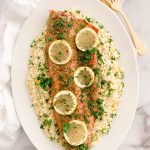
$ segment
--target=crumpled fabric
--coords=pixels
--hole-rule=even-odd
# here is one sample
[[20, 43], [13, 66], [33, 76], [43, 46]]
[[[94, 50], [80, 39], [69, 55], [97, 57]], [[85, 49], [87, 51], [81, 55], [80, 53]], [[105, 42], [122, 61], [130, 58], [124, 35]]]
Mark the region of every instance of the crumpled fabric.
[[19, 33], [24, 23], [28, 17], [36, 7], [42, 0], [0, 0], [0, 150], [35, 150], [35, 149], [29, 141], [24, 133], [16, 114], [13, 102], [11, 87], [11, 80], [10, 76], [11, 66], [11, 62], [13, 50]]

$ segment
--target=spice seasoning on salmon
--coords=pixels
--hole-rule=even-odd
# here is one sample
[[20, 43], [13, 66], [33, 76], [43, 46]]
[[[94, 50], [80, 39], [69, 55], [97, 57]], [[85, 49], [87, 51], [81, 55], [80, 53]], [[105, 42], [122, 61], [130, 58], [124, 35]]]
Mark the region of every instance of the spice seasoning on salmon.
[[[53, 76], [53, 81], [51, 89], [51, 94], [53, 98], [55, 96], [55, 92], [53, 91], [54, 87], [56, 89], [56, 93], [60, 91], [60, 90], [64, 90], [66, 89], [72, 91], [76, 96], [78, 100], [78, 102], [77, 107], [75, 112], [77, 117], [76, 118], [80, 120], [88, 122], [87, 127], [88, 127], [89, 135], [86, 143], [90, 148], [90, 144], [92, 140], [91, 137], [92, 130], [94, 122], [94, 118], [91, 114], [88, 105], [88, 101], [90, 97], [92, 98], [92, 94], [89, 88], [86, 92], [84, 92], [72, 82], [72, 79], [75, 69], [81, 66], [82, 61], [78, 59], [78, 50], [75, 43], [76, 29], [80, 30], [85, 27], [90, 25], [82, 19], [79, 19], [70, 13], [61, 11], [56, 11], [52, 10], [49, 17], [46, 32], [46, 41], [47, 49], [48, 49], [51, 42], [48, 37], [53, 37], [53, 40], [62, 39], [67, 41], [70, 45], [73, 51], [73, 55], [71, 59], [67, 64], [63, 65], [58, 65], [49, 60], [49, 73], [52, 78]], [[63, 133], [63, 125], [67, 122], [74, 119], [73, 115], [69, 116], [64, 116], [60, 115], [56, 112], [54, 112], [55, 117], [62, 141], [63, 141], [64, 145], [68, 145], [68, 143], [64, 140]], [[96, 62], [95, 60], [96, 58], [93, 50], [89, 55], [90, 59], [88, 63], [87, 61], [87, 66], [94, 67], [94, 66]], [[87, 96], [88, 92], [89, 94], [90, 96], [88, 97]], [[82, 115], [86, 113], [86, 116]], [[82, 97], [81, 98], [81, 93], [82, 93]], [[84, 99], [84, 101], [81, 100]]]
[[[31, 93], [31, 97], [33, 102], [32, 106], [34, 106], [38, 117], [40, 121], [40, 128], [43, 129], [51, 141], [55, 141], [59, 142], [68, 150], [88, 150], [92, 146], [94, 141], [98, 139], [98, 132], [103, 133], [108, 133], [112, 119], [116, 114], [118, 107], [118, 102], [121, 95], [124, 84], [122, 81], [124, 74], [118, 65], [118, 61], [120, 56], [119, 52], [114, 47], [112, 37], [104, 30], [104, 26], [97, 22], [97, 26], [93, 25], [95, 20], [82, 14], [80, 10], [75, 10], [76, 14], [72, 11], [59, 11], [51, 10], [48, 19], [46, 28], [39, 37], [34, 40], [31, 45], [32, 53], [29, 61], [29, 65], [28, 86]], [[71, 115], [62, 115], [55, 111], [55, 105], [53, 105], [53, 99], [57, 93], [64, 90], [72, 92], [75, 96], [77, 100], [77, 104]], [[69, 121], [78, 120], [84, 122], [88, 131], [88, 135], [85, 142], [78, 146], [73, 146], [68, 143], [63, 133], [67, 133], [71, 127]], [[72, 50], [72, 55], [70, 60], [63, 64], [56, 64], [56, 62], [49, 58], [48, 51], [51, 44], [57, 40], [66, 41], [70, 46]], [[75, 36], [84, 28], [89, 28], [95, 31], [96, 35], [98, 36], [99, 44], [91, 49], [85, 49], [82, 51], [77, 48]], [[78, 87], [74, 81], [75, 71], [81, 67], [85, 67], [90, 68], [94, 75], [94, 81], [88, 86], [82, 87]], [[85, 71], [77, 77], [81, 80], [85, 76], [85, 81], [80, 83], [88, 84], [91, 78], [88, 76], [88, 72]], [[65, 59], [68, 52], [67, 50], [61, 52], [58, 48], [55, 54], [60, 53], [56, 58], [59, 62], [61, 58]], [[67, 105], [65, 105], [64, 109], [68, 110]], [[64, 105], [67, 102], [63, 101]], [[55, 51], [54, 47], [52, 51]], [[36, 95], [32, 94], [36, 92]]]

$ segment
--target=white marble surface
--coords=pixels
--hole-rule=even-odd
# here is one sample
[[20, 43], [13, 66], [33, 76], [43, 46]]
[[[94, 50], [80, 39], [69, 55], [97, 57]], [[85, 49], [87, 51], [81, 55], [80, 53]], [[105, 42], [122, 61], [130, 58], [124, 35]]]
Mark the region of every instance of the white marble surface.
[[[127, 136], [122, 144], [118, 150], [150, 150], [150, 96], [149, 92], [150, 76], [150, 53], [149, 51], [146, 55], [142, 57], [138, 56], [138, 65], [140, 78], [139, 102], [134, 121], [130, 130]], [[148, 15], [150, 14], [150, 1], [148, 0], [124, 0], [123, 3], [123, 7], [133, 26], [135, 30], [141, 38], [144, 41], [150, 51], [150, 19]]]
[[[150, 150], [150, 96], [149, 92], [150, 76], [150, 52], [148, 52], [144, 57], [137, 56], [138, 60], [138, 65], [140, 77], [140, 85], [139, 98], [139, 102], [136, 114], [131, 128], [123, 143], [121, 145], [118, 150]], [[148, 47], [149, 50], [150, 48], [150, 21], [149, 17], [150, 11], [150, 0], [122, 0], [123, 8], [124, 9], [132, 24], [135, 30]], [[16, 144], [12, 149], [13, 150], [22, 150], [26, 149], [29, 150], [36, 150], [34, 147], [30, 142], [26, 136], [22, 130], [22, 132], [21, 136], [19, 139]], [[1, 7], [3, 7], [4, 1], [0, 0], [0, 10], [1, 12]]]

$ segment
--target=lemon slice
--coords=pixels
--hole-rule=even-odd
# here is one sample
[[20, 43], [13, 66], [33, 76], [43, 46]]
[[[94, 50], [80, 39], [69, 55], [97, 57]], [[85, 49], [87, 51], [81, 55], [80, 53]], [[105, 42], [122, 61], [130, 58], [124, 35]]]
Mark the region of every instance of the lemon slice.
[[63, 40], [57, 40], [53, 42], [52, 42], [49, 47], [48, 54], [49, 52], [49, 58], [55, 63], [60, 65], [65, 64], [70, 61], [70, 60], [72, 56], [72, 50], [68, 42], [67, 42]]
[[75, 40], [76, 44], [79, 50], [80, 49], [82, 51], [90, 50], [97, 46], [98, 42], [98, 36], [97, 34], [93, 29], [89, 28], [85, 28], [81, 30], [77, 33]]
[[69, 115], [73, 113], [76, 108], [77, 104], [77, 99], [73, 93], [69, 91], [64, 91], [66, 90], [62, 91], [61, 91], [56, 94], [53, 100], [53, 105], [56, 112], [62, 115]]
[[85, 142], [87, 138], [88, 132], [86, 125], [83, 121], [76, 120], [72, 120], [74, 121], [70, 121], [69, 123], [64, 124], [63, 129], [65, 128], [68, 130], [63, 130], [64, 136], [67, 142], [71, 145], [76, 146], [80, 145]]
[[93, 81], [94, 83], [94, 72], [88, 67], [81, 67], [77, 68], [77, 69], [74, 74], [74, 81], [77, 86], [81, 88], [84, 88], [89, 86], [92, 85]]

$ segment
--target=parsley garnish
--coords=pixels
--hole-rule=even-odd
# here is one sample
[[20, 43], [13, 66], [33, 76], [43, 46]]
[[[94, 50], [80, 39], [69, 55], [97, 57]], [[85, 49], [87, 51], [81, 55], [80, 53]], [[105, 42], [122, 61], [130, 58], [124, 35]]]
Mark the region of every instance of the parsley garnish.
[[116, 112], [115, 114], [113, 113], [109, 115], [112, 117], [110, 118], [114, 118], [116, 116]]
[[67, 26], [68, 28], [72, 27], [72, 23], [68, 23]]
[[43, 65], [42, 67], [41, 63], [38, 67], [38, 70], [43, 71], [49, 72], [48, 71], [48, 66], [44, 64]]
[[51, 119], [47, 119], [47, 118], [43, 121], [43, 125], [46, 126], [51, 126], [52, 122], [52, 120]]
[[70, 123], [65, 123], [63, 126], [63, 132], [66, 133], [67, 133], [70, 128], [71, 124], [70, 126]]
[[104, 85], [108, 82], [106, 80], [102, 80], [101, 83], [101, 85]]
[[110, 43], [114, 40], [111, 38], [107, 41]]
[[124, 88], [124, 82], [121, 82], [122, 88]]
[[84, 55], [80, 57], [80, 60], [84, 63], [88, 63], [91, 59], [91, 57], [92, 59], [91, 54], [94, 54], [95, 53], [97, 49], [95, 48], [91, 49], [93, 50], [87, 50], [82, 54]]
[[59, 75], [58, 78], [59, 81], [63, 82], [63, 76], [61, 75]]
[[125, 78], [124, 77], [124, 74], [121, 70], [120, 74], [121, 72], [121, 79]]
[[94, 100], [89, 100], [88, 103], [88, 107], [91, 109], [95, 108], [94, 107]]
[[34, 40], [33, 40], [30, 46], [31, 48], [35, 46], [36, 45], [36, 41]]
[[77, 11], [75, 12], [80, 14], [80, 10], [75, 10]]
[[62, 21], [56, 21], [54, 24], [55, 29], [56, 28], [60, 28], [64, 27], [64, 25]]
[[98, 98], [97, 101], [98, 106], [102, 105], [103, 102], [104, 101]]
[[55, 140], [55, 137], [50, 137], [50, 140], [53, 141]]
[[43, 74], [41, 74], [41, 75], [37, 77], [37, 79], [39, 82], [39, 86], [45, 90], [46, 90], [47, 86], [51, 87], [52, 82], [52, 78], [48, 78], [43, 76]]
[[99, 68], [95, 67], [94, 69], [93, 67], [93, 70], [96, 76], [97, 75], [98, 75], [100, 71]]
[[60, 39], [64, 39], [64, 34], [60, 33], [58, 35], [59, 40]]
[[101, 23], [99, 26], [100, 29], [103, 29], [104, 27]]
[[54, 38], [52, 37], [48, 37], [48, 41], [50, 42], [54, 40]]
[[102, 120], [103, 115], [105, 111], [104, 110], [102, 106], [101, 105], [98, 109], [98, 111], [94, 113], [94, 118], [100, 120]]
[[33, 65], [35, 64], [31, 61], [33, 60], [28, 60], [28, 65]]
[[98, 63], [100, 64], [104, 63], [103, 57], [101, 53], [98, 53], [97, 55]]
[[41, 129], [44, 129], [45, 125], [46, 126], [50, 127], [52, 123], [52, 120], [47, 118], [47, 116], [43, 121], [40, 126]]
[[87, 17], [85, 18], [90, 24], [92, 21], [92, 19]]
[[44, 127], [42, 123], [40, 126], [41, 129], [44, 129]]
[[81, 144], [77, 150], [88, 150], [89, 149], [87, 145], [83, 144]]
[[90, 122], [86, 116], [87, 115], [83, 115], [85, 123], [89, 123]]
[[[89, 100], [88, 102], [88, 106], [91, 112], [91, 115], [93, 115], [95, 119], [102, 120], [103, 115], [105, 111], [104, 110], [103, 106], [102, 105], [103, 101], [101, 99], [97, 99], [96, 103], [94, 100]], [[94, 107], [99, 108], [95, 111], [94, 112], [93, 108], [96, 108]]]
[[75, 114], [72, 114], [75, 119], [77, 119], [78, 115], [79, 114], [73, 113]]
[[72, 83], [73, 77], [69, 77], [67, 80], [67, 84], [69, 84], [71, 81]]

